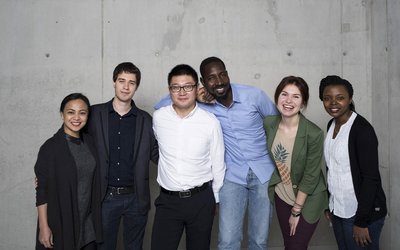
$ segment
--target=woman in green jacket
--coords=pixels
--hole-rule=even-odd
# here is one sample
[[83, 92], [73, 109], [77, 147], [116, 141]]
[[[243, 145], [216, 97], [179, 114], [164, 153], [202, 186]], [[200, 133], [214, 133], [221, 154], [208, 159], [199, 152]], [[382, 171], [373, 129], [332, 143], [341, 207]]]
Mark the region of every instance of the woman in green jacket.
[[324, 135], [321, 129], [303, 116], [300, 111], [306, 106], [309, 98], [308, 85], [301, 77], [289, 76], [282, 79], [276, 89], [274, 98], [280, 115], [267, 117], [264, 121], [264, 126], [268, 139], [268, 148], [277, 168], [270, 179], [269, 192], [270, 199], [274, 201], [286, 249], [307, 249], [309, 242], [323, 212], [328, 207], [326, 184], [321, 168], [323, 160], [323, 145]]

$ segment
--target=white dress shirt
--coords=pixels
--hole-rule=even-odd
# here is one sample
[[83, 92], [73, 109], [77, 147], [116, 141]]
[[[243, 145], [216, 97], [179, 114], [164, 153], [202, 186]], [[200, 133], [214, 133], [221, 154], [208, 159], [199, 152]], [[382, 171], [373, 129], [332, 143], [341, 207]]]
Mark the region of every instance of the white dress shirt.
[[331, 212], [333, 211], [334, 215], [343, 218], [350, 218], [354, 216], [356, 212], [358, 204], [353, 184], [348, 147], [349, 135], [352, 125], [357, 115], [354, 111], [346, 123], [342, 125], [335, 139], [333, 139], [333, 134], [335, 126], [335, 121], [333, 121], [327, 133], [326, 140], [325, 138], [324, 153], [325, 159], [328, 169], [327, 175], [328, 189], [330, 193], [329, 206]]
[[212, 180], [212, 186], [216, 202], [219, 202], [219, 191], [223, 183], [225, 172], [223, 136], [219, 121], [214, 115], [196, 106], [185, 118], [179, 117], [171, 105], [161, 108], [153, 113], [153, 129], [159, 145], [160, 158], [158, 164], [158, 175], [157, 180], [160, 186], [171, 191], [183, 191], [203, 184]]

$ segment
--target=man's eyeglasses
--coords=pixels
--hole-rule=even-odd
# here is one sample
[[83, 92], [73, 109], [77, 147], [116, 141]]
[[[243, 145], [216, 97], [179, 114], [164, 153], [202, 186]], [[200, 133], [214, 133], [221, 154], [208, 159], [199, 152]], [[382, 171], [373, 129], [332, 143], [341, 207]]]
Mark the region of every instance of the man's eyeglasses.
[[196, 85], [197, 84], [192, 84], [194, 85], [189, 85], [179, 86], [175, 85], [169, 86], [169, 88], [172, 92], [176, 93], [180, 92], [181, 88], [182, 90], [183, 88], [184, 92], [189, 92], [193, 91], [193, 90]]

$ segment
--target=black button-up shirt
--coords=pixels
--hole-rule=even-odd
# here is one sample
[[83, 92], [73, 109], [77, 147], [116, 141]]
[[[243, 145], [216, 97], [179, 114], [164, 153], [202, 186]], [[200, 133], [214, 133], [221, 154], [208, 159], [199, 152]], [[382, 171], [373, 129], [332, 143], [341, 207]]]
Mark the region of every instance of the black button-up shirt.
[[132, 107], [128, 113], [122, 116], [121, 116], [115, 111], [111, 101], [110, 103], [108, 120], [109, 118], [109, 177], [108, 185], [113, 186], [133, 186], [134, 182], [134, 147], [136, 124], [137, 108], [132, 100]]

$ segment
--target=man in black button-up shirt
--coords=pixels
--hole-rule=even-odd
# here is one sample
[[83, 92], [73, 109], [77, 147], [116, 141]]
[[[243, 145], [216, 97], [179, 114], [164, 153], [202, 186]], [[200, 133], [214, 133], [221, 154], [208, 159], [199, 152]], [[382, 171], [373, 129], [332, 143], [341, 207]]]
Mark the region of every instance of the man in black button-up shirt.
[[[133, 158], [135, 134], [137, 110], [133, 108], [130, 109], [128, 113], [121, 116], [119, 113], [114, 110], [112, 103], [109, 103], [109, 116], [108, 114], [109, 124], [109, 175], [108, 182], [109, 186], [120, 187], [133, 186], [134, 180], [134, 171]], [[133, 100], [131, 105], [134, 106]]]
[[118, 65], [115, 69], [113, 75], [113, 84], [115, 91], [115, 96], [110, 102], [91, 106], [88, 129], [90, 134], [94, 136], [99, 157], [98, 161], [100, 166], [101, 176], [101, 194], [104, 198], [102, 203], [104, 243], [99, 245], [99, 249], [115, 250], [119, 226], [122, 216], [124, 224], [124, 245], [126, 250], [142, 249], [144, 233], [147, 220], [147, 214], [150, 207], [149, 172], [149, 161], [158, 162], [158, 146], [152, 130], [152, 117], [146, 112], [136, 107], [132, 98], [140, 83], [141, 72], [133, 63], [126, 62]]

